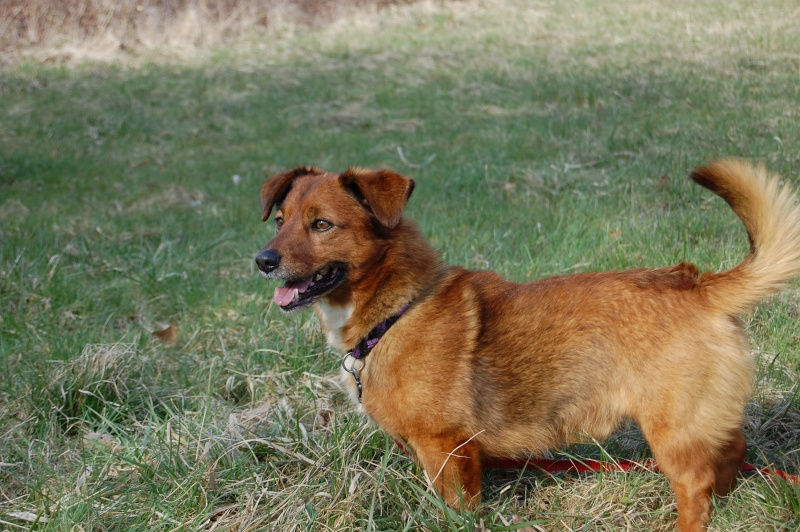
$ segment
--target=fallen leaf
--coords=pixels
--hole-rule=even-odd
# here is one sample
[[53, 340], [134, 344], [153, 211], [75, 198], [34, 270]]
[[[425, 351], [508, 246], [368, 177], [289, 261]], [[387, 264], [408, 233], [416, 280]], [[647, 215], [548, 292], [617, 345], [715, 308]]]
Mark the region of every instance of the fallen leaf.
[[7, 515], [11, 517], [19, 520], [28, 522], [35, 523], [45, 524], [49, 522], [48, 518], [44, 516], [30, 512], [24, 511], [10, 511]]
[[166, 328], [159, 330], [153, 332], [152, 334], [166, 346], [174, 346], [177, 344], [178, 336], [178, 332], [176, 327], [170, 324]]
[[243, 411], [240, 415], [241, 415], [242, 421], [261, 420], [265, 417], [271, 406], [271, 401], [267, 401], [259, 406], [255, 408]]
[[86, 441], [99, 444], [103, 446], [114, 447], [116, 442], [112, 436], [108, 434], [102, 433], [93, 432], [85, 433], [83, 437]]

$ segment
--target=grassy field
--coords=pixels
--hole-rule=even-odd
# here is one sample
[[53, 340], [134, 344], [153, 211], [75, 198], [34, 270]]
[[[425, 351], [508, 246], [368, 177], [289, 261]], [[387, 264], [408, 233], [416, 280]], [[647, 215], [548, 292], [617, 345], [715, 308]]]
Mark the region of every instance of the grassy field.
[[[792, 0], [706, 2], [469, 0], [449, 3], [424, 3], [343, 17], [323, 27], [283, 26], [255, 41], [212, 51], [189, 63], [84, 64], [68, 67], [35, 63], [7, 64], [0, 76], [0, 528], [48, 530], [659, 530], [675, 525], [675, 504], [667, 481], [659, 474], [638, 473], [579, 476], [494, 471], [486, 473], [484, 502], [476, 513], [459, 514], [443, 508], [417, 467], [358, 413], [335, 385], [340, 356], [326, 347], [312, 312], [284, 315], [270, 303], [272, 290], [254, 270], [253, 257], [274, 229], [260, 223], [259, 188], [265, 176], [302, 163], [339, 171], [350, 165], [394, 168], [417, 179], [408, 211], [448, 262], [495, 270], [519, 282], [558, 273], [694, 262], [704, 269], [728, 268], [747, 252], [746, 234], [725, 204], [684, 177], [694, 167], [725, 154], [756, 159], [800, 186], [800, 11]], [[800, 399], [796, 396], [800, 362], [799, 292], [793, 288], [764, 302], [745, 320], [761, 370], [745, 427], [752, 463], [800, 471]], [[800, 488], [778, 479], [751, 476], [725, 501], [718, 501], [713, 530], [793, 530], [800, 526]], [[649, 452], [634, 427], [605, 443], [575, 446], [563, 452], [582, 457], [644, 458]]]

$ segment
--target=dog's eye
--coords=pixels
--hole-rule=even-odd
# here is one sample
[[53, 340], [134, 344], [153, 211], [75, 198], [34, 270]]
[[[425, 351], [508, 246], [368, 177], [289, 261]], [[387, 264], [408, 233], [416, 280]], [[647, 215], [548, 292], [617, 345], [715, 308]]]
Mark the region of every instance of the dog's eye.
[[278, 215], [275, 219], [277, 230], [280, 230], [284, 223], [284, 221], [283, 217], [279, 216]]
[[312, 227], [315, 231], [323, 232], [328, 230], [334, 225], [326, 220], [318, 219], [313, 222]]

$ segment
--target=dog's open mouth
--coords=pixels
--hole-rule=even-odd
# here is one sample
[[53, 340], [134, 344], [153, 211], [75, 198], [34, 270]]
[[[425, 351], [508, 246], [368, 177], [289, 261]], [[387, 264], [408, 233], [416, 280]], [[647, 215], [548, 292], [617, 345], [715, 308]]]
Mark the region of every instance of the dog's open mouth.
[[333, 264], [325, 267], [308, 278], [296, 280], [287, 280], [283, 286], [275, 288], [274, 301], [282, 309], [286, 311], [302, 307], [312, 303], [338, 286], [344, 279], [347, 270], [341, 265]]

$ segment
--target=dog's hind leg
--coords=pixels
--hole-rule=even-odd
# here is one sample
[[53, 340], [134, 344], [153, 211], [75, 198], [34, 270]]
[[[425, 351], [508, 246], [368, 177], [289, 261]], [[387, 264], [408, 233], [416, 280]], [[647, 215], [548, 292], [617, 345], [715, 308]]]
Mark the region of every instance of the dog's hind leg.
[[663, 422], [650, 424], [640, 422], [640, 426], [649, 444], [654, 457], [661, 471], [667, 476], [676, 495], [678, 513], [677, 530], [683, 532], [706, 531], [710, 518], [712, 493], [717, 485], [716, 479], [718, 470], [729, 471], [726, 467], [721, 467], [717, 460], [717, 454], [711, 445], [701, 438], [694, 438], [685, 432], [686, 427], [670, 426]]
[[714, 489], [714, 493], [718, 496], [725, 497], [736, 485], [737, 477], [745, 458], [747, 447], [746, 441], [741, 430], [737, 428], [732, 432], [732, 436], [728, 443], [723, 446], [717, 459]]
[[447, 504], [453, 507], [471, 509], [480, 504], [482, 468], [480, 450], [477, 444], [468, 437], [449, 435], [439, 435], [426, 437], [409, 438], [408, 442], [414, 450], [418, 460], [436, 489], [440, 493]]

